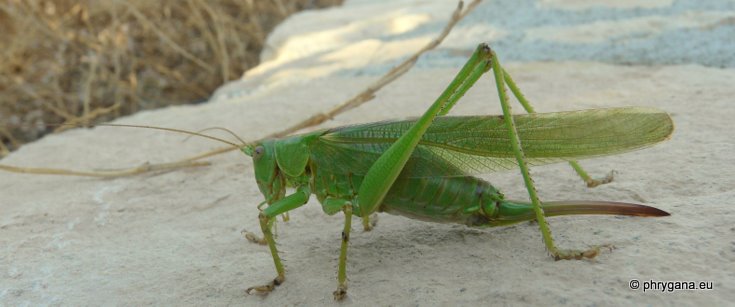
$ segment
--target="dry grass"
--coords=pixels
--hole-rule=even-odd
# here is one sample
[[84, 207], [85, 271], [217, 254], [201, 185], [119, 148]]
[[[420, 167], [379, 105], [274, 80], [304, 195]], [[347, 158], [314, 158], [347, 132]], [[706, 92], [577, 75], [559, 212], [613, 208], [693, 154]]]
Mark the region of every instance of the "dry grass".
[[211, 92], [224, 82], [238, 78], [243, 72], [257, 64], [267, 33], [288, 15], [300, 10], [340, 4], [343, 0], [282, 0], [268, 1], [246, 0], [170, 0], [153, 1], [133, 0], [96, 1], [71, 0], [1, 0], [0, 5], [0, 37], [4, 45], [0, 53], [0, 156], [53, 130], [49, 125], [65, 124], [82, 125], [107, 120], [141, 110], [173, 104], [191, 103], [205, 100]]

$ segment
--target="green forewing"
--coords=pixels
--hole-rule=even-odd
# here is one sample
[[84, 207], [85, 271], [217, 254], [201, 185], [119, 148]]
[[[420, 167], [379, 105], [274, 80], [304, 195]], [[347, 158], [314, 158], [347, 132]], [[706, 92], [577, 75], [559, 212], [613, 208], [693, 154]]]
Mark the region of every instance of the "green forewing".
[[[526, 158], [530, 165], [539, 165], [620, 153], [642, 148], [667, 139], [673, 131], [673, 124], [668, 114], [655, 108], [627, 107], [623, 108], [597, 109], [567, 112], [514, 115], [514, 119]], [[422, 138], [402, 172], [402, 177], [459, 176], [517, 168], [517, 164], [502, 117], [498, 116], [448, 116], [437, 118]], [[381, 122], [337, 128], [327, 131], [310, 148], [312, 158], [320, 168], [336, 173], [364, 175], [378, 157], [413, 124], [413, 120]]]

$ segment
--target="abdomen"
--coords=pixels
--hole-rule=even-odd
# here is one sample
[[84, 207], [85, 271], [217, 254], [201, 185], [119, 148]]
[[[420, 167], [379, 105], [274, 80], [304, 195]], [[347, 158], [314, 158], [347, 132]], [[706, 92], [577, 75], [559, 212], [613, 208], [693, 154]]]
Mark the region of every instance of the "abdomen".
[[405, 216], [417, 219], [436, 222], [458, 223], [472, 225], [486, 219], [483, 208], [494, 208], [496, 203], [503, 198], [502, 194], [486, 181], [472, 176], [465, 177], [452, 177], [402, 178], [397, 179], [381, 205], [379, 210], [387, 213]]
[[[433, 222], [456, 223], [471, 225], [481, 224], [487, 221], [486, 213], [493, 216], [497, 203], [504, 198], [501, 193], [486, 181], [472, 176], [458, 177], [398, 178], [379, 207], [377, 211]], [[312, 180], [310, 188], [320, 202], [329, 197], [334, 197], [357, 202], [357, 194], [363, 177], [349, 174], [337, 174], [321, 171], [312, 164], [311, 169]], [[359, 216], [359, 209], [353, 213]]]

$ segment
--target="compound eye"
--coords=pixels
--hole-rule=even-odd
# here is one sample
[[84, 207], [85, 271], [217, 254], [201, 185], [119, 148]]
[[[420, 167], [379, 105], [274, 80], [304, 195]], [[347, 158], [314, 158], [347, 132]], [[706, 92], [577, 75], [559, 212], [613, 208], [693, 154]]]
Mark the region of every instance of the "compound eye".
[[262, 145], [260, 145], [255, 148], [253, 152], [253, 159], [258, 159], [264, 155], [265, 149]]

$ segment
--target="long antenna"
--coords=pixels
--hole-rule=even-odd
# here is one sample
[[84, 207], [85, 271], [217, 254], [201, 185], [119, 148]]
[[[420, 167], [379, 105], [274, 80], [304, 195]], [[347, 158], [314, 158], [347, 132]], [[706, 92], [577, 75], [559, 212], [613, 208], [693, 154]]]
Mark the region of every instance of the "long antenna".
[[[218, 130], [223, 131], [228, 133], [234, 137], [241, 142], [242, 146], [247, 146], [247, 144], [245, 141], [232, 131], [226, 128], [222, 127], [211, 127], [196, 131], [197, 134], [212, 130]], [[195, 135], [191, 135], [187, 137], [187, 139], [192, 136], [196, 136]]]
[[[159, 130], [181, 133], [206, 138], [228, 144], [234, 147], [240, 148], [248, 145], [243, 140], [238, 137], [242, 144], [237, 144], [224, 139], [200, 133], [180, 129], [172, 128], [161, 127], [142, 125], [118, 124], [98, 124], [94, 126], [98, 126], [125, 127], [132, 128], [141, 128]], [[225, 129], [223, 128], [208, 128], [201, 131], [213, 129]], [[228, 130], [227, 131], [231, 133], [237, 137], [235, 134]]]
[[[171, 163], [167, 163], [151, 165], [147, 163], [138, 167], [121, 170], [97, 171], [82, 171], [65, 169], [45, 168], [38, 168], [18, 167], [0, 164], [0, 170], [18, 173], [75, 176], [96, 177], [105, 177], [110, 178], [114, 177], [129, 176], [154, 171], [162, 171], [176, 169], [184, 167], [193, 167], [210, 165], [208, 162], [197, 162], [193, 160], [205, 157], [212, 154], [207, 154]], [[236, 136], [243, 144], [241, 145], [216, 137], [196, 132], [187, 131], [181, 129], [160, 127], [141, 125], [117, 124], [98, 124], [97, 126], [124, 127], [129, 128], [139, 128], [159, 130], [179, 133], [206, 138], [228, 144], [235, 148], [240, 148], [248, 155], [252, 157], [253, 145], [245, 143], [243, 140]], [[227, 151], [231, 150], [226, 147]]]

